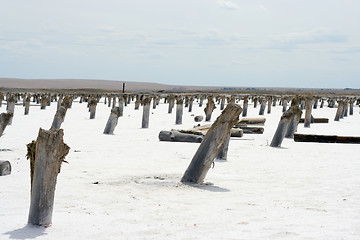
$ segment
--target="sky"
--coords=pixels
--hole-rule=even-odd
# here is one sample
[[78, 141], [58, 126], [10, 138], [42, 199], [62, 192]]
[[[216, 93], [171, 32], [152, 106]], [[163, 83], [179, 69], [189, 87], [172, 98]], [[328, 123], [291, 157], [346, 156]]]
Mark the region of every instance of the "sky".
[[99, 79], [158, 83], [182, 85], [245, 87], [289, 87], [312, 88], [360, 88], [360, 0], [127, 0], [0, 0], [0, 77], [13, 78], [56, 78]]

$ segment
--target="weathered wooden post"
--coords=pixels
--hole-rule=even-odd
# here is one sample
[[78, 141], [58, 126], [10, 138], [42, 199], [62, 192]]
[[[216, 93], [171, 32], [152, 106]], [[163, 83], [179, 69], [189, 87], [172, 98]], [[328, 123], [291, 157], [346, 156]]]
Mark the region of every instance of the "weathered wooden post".
[[272, 96], [268, 97], [267, 101], [268, 105], [267, 114], [270, 114], [271, 112], [272, 101], [272, 97], [270, 97]]
[[294, 138], [294, 134], [297, 130], [298, 125], [300, 121], [302, 113], [302, 111], [299, 107], [298, 105], [293, 105], [295, 106], [291, 106], [291, 111], [295, 112], [294, 113], [293, 117], [291, 119], [285, 134], [285, 138]]
[[60, 129], [61, 125], [64, 121], [67, 109], [63, 106], [59, 106], [61, 107], [56, 111], [52, 124], [52, 128], [53, 127], [56, 129]]
[[214, 103], [212, 95], [211, 97], [210, 95], [207, 99], [207, 104], [204, 110], [206, 117], [205, 116], [205, 121], [209, 121], [211, 120], [211, 116], [213, 111], [216, 107], [215, 108], [215, 103]]
[[0, 92], [0, 107], [2, 107], [2, 103], [4, 99], [4, 96], [2, 92]]
[[273, 138], [270, 145], [272, 147], [280, 147], [282, 142], [284, 138], [288, 128], [293, 118], [298, 115], [299, 111], [302, 111], [296, 106], [292, 106], [294, 107], [290, 107], [287, 111], [286, 110], [283, 114], [281, 118]]
[[[63, 95], [59, 95], [59, 97], [57, 103], [57, 108], [58, 110], [61, 106], [62, 101], [63, 99]], [[81, 97], [80, 99], [82, 99]]]
[[348, 115], [348, 109], [349, 103], [348, 105], [348, 101], [347, 99], [344, 103], [343, 117], [347, 117]]
[[264, 115], [265, 110], [266, 106], [266, 99], [262, 98], [259, 100], [260, 104], [259, 115]]
[[311, 123], [312, 111], [312, 96], [310, 95], [308, 95], [305, 100], [305, 114], [304, 127], [309, 128]]
[[245, 96], [243, 102], [243, 109], [242, 116], [245, 117], [247, 116], [248, 104], [248, 96]]
[[120, 113], [119, 117], [122, 117], [123, 116], [124, 108], [124, 102], [125, 102], [123, 97], [119, 97], [118, 101], [119, 109], [119, 115]]
[[148, 128], [149, 126], [150, 109], [151, 97], [145, 97], [142, 102], [143, 108], [142, 124], [142, 128]]
[[159, 97], [155, 96], [154, 95], [153, 100], [152, 104], [153, 102], [153, 107], [151, 108], [156, 109], [157, 103], [157, 98]]
[[120, 118], [120, 108], [118, 107], [114, 107], [116, 108], [111, 109], [111, 112], [106, 125], [104, 130], [103, 134], [113, 134], [114, 130], [117, 125], [118, 121], [119, 116]]
[[215, 158], [223, 146], [230, 133], [231, 128], [239, 121], [239, 116], [242, 110], [240, 106], [235, 104], [228, 104], [221, 114], [212, 125], [203, 140], [196, 152], [190, 164], [182, 177], [181, 182], [186, 183], [195, 183], [199, 184], [203, 183], [207, 173], [213, 163]]
[[142, 101], [141, 102], [141, 98], [138, 94], [136, 97], [136, 100], [134, 106], [134, 110], [139, 110], [139, 107]]
[[319, 98], [317, 96], [316, 98], [315, 96], [314, 101], [313, 109], [317, 109], [318, 105]]
[[227, 156], [229, 145], [231, 133], [230, 132], [227, 138], [226, 138], [222, 148], [220, 150], [217, 156], [216, 155], [216, 159], [223, 160], [227, 160]]
[[42, 95], [40, 102], [41, 108], [39, 109], [45, 110], [46, 108], [47, 105], [48, 107], [48, 101], [49, 101], [47, 96], [46, 95]]
[[112, 100], [112, 108], [115, 108], [116, 106], [116, 97], [114, 96]]
[[9, 112], [7, 113], [1, 113], [0, 116], [0, 137], [1, 137], [6, 127], [11, 120], [13, 116], [13, 113]]
[[8, 113], [12, 113], [12, 116], [8, 123], [8, 125], [11, 125], [12, 123], [13, 118], [15, 109], [15, 105], [16, 97], [14, 94], [10, 94], [7, 99], [7, 111]]
[[200, 96], [199, 107], [202, 107], [203, 103], [203, 102], [205, 98], [203, 95]]
[[325, 100], [324, 98], [321, 98], [320, 108], [323, 108]]
[[277, 98], [278, 97], [274, 96], [272, 102], [272, 106], [275, 107], [277, 102]]
[[224, 109], [225, 105], [225, 96], [221, 96], [220, 110], [222, 111]]
[[288, 97], [284, 97], [283, 99], [282, 97], [282, 103], [283, 109], [282, 107], [282, 112], [285, 112], [287, 108], [289, 98], [288, 100]]
[[28, 115], [29, 113], [30, 103], [31, 97], [29, 93], [26, 97], [25, 102], [25, 104], [24, 115]]
[[175, 124], [180, 125], [182, 124], [183, 108], [183, 98], [182, 96], [178, 96], [176, 100], [176, 120]]
[[44, 130], [40, 128], [38, 136], [36, 141], [33, 141], [27, 145], [27, 158], [30, 159], [31, 181], [31, 198], [28, 222], [29, 224], [47, 227], [52, 224], [52, 214], [53, 210], [55, 189], [58, 173], [60, 172], [61, 164], [64, 160], [70, 149], [63, 141], [63, 130], [51, 128], [50, 130]]
[[189, 99], [189, 107], [188, 112], [192, 112], [193, 104], [194, 99], [193, 96], [190, 96]]
[[109, 95], [110, 96], [107, 96], [108, 101], [107, 104], [108, 102], [108, 107], [111, 107], [111, 101], [112, 97]]
[[253, 104], [254, 108], [256, 108], [258, 103], [258, 98], [257, 97], [253, 97], [253, 100], [252, 98], [254, 105]]
[[170, 95], [169, 98], [168, 109], [168, 113], [171, 114], [172, 112], [173, 107], [174, 109], [175, 101], [175, 97], [174, 95]]
[[339, 102], [338, 100], [338, 106], [337, 111], [335, 116], [334, 121], [339, 121], [341, 117], [341, 115], [343, 111], [344, 106], [344, 102], [340, 100]]
[[350, 103], [349, 115], [353, 115], [353, 109], [354, 101], [355, 100], [351, 99], [349, 105]]
[[89, 107], [90, 115], [90, 119], [94, 119], [95, 117], [96, 110], [97, 104], [97, 100], [94, 98], [90, 98], [89, 101]]

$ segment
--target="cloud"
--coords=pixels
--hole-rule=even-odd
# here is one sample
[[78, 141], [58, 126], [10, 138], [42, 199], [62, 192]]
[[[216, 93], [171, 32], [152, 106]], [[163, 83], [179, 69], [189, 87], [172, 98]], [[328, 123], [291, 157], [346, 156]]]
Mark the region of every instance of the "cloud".
[[325, 28], [317, 28], [310, 31], [304, 32], [293, 32], [280, 35], [277, 38], [278, 41], [282, 43], [291, 44], [304, 44], [325, 43], [335, 43], [346, 42], [347, 40], [346, 36], [344, 35], [339, 32], [329, 29]]
[[230, 1], [226, 0], [217, 0], [217, 4], [221, 7], [229, 10], [238, 10], [241, 8], [238, 5]]

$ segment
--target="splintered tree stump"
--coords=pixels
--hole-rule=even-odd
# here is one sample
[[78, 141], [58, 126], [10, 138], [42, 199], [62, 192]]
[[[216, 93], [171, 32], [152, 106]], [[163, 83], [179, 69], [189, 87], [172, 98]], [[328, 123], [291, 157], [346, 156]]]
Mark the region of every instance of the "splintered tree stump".
[[159, 136], [158, 136], [160, 141], [182, 142], [190, 142], [201, 143], [203, 139], [203, 135], [194, 134], [188, 133], [184, 133], [177, 131], [174, 130], [170, 131], [160, 131]]
[[213, 111], [216, 107], [215, 106], [215, 102], [214, 104], [213, 98], [214, 97], [210, 96], [208, 97], [208, 101], [206, 106], [204, 110], [206, 116], [205, 117], [205, 121], [209, 121], [211, 120], [211, 116]]
[[143, 107], [142, 124], [142, 128], [148, 128], [149, 126], [150, 109], [151, 97], [148, 97], [144, 99], [142, 105], [143, 103]]
[[288, 110], [284, 112], [281, 118], [273, 138], [270, 145], [272, 147], [280, 147], [283, 140], [290, 124], [293, 118], [299, 114], [299, 110], [301, 111], [297, 106], [293, 106], [288, 109]]
[[295, 133], [294, 136], [294, 141], [297, 142], [309, 142], [328, 143], [339, 143], [356, 144], [360, 144], [360, 137], [345, 136], [329, 135], [323, 135], [303, 134], [299, 134]]
[[134, 110], [139, 110], [139, 107], [141, 103], [141, 100], [137, 98], [134, 105]]
[[282, 107], [282, 112], [285, 112], [287, 108], [288, 103], [288, 99], [287, 98], [283, 98], [282, 100], [282, 104], [283, 108]]
[[221, 114], [212, 125], [203, 140], [195, 154], [190, 164], [182, 177], [181, 182], [188, 183], [196, 183], [201, 184], [204, 180], [208, 171], [213, 163], [215, 158], [223, 146], [230, 133], [231, 128], [238, 122], [238, 118], [242, 110], [241, 106], [234, 104], [228, 104]]
[[271, 113], [272, 99], [270, 96], [267, 101], [268, 103], [268, 108], [267, 113], [270, 114]]
[[55, 188], [58, 174], [60, 172], [61, 164], [64, 160], [70, 149], [63, 141], [63, 129], [58, 130], [53, 128], [49, 130], [44, 130], [40, 128], [38, 136], [36, 141], [33, 141], [27, 145], [27, 158], [30, 159], [31, 181], [31, 189], [30, 206], [28, 222], [29, 224], [47, 227], [51, 225], [52, 221], [52, 216], [54, 201]]
[[0, 116], [0, 137], [1, 137], [6, 127], [11, 120], [13, 115], [13, 113], [9, 112], [7, 113], [1, 113]]
[[11, 94], [7, 99], [7, 111], [8, 113], [12, 113], [12, 116], [8, 122], [8, 125], [11, 125], [12, 123], [13, 118], [15, 109], [16, 96], [13, 94]]
[[52, 123], [52, 127], [54, 127], [56, 129], [60, 129], [61, 125], [64, 121], [67, 110], [65, 107], [61, 106], [60, 107], [57, 111], [55, 115]]
[[0, 160], [0, 176], [10, 175], [11, 173], [11, 165], [9, 161], [4, 161]]
[[168, 104], [168, 113], [171, 114], [172, 112], [173, 107], [174, 109], [175, 101], [175, 97], [174, 95], [170, 95], [169, 97]]
[[339, 121], [341, 117], [344, 107], [344, 103], [343, 101], [339, 101], [338, 104], [337, 111], [335, 116], [334, 121]]
[[178, 97], [176, 101], [176, 119], [175, 124], [180, 125], [182, 124], [183, 108], [183, 101], [182, 97]]
[[294, 134], [297, 130], [298, 124], [299, 124], [302, 113], [302, 110], [296, 105], [291, 107], [295, 114], [291, 119], [290, 124], [288, 126], [287, 130], [285, 134], [285, 138], [293, 138], [294, 136]]
[[123, 116], [124, 108], [125, 100], [123, 98], [119, 98], [118, 104], [119, 106], [119, 115], [120, 113], [119, 117], [122, 117]]
[[243, 105], [243, 109], [242, 116], [245, 117], [247, 116], [248, 104], [248, 97], [244, 97]]
[[120, 116], [120, 108], [118, 107], [116, 107], [112, 109], [106, 125], [104, 130], [103, 134], [113, 134], [114, 130], [117, 125], [118, 121], [118, 119]]
[[28, 95], [25, 100], [25, 104], [24, 115], [28, 115], [29, 113], [30, 103], [31, 97], [32, 96]]

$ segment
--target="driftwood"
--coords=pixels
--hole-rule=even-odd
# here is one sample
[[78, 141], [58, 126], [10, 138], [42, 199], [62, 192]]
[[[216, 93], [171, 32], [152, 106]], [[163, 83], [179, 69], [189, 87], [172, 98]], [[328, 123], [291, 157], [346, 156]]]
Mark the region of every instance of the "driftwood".
[[10, 175], [11, 173], [11, 165], [9, 161], [4, 161], [0, 160], [0, 176]]
[[241, 106], [234, 104], [228, 104], [227, 106], [213, 124], [206, 135], [195, 154], [190, 164], [182, 177], [181, 182], [192, 183], [196, 183], [201, 184], [204, 180], [208, 171], [213, 163], [215, 158], [223, 147], [224, 143], [228, 137], [231, 129], [238, 120], [238, 118], [242, 110]]
[[202, 142], [202, 141], [204, 137], [201, 133], [201, 135], [197, 134], [190, 133], [186, 133], [174, 130], [170, 130], [172, 131], [160, 131], [159, 136], [158, 136], [160, 141], [182, 142], [193, 142], [198, 143]]
[[244, 134], [263, 134], [264, 130], [264, 128], [262, 127], [255, 127], [243, 125], [236, 125], [236, 128], [238, 128], [242, 129]]
[[0, 137], [1, 137], [6, 127], [11, 120], [13, 116], [13, 113], [9, 112], [7, 113], [1, 113], [0, 116]]
[[118, 121], [118, 119], [120, 116], [120, 108], [118, 107], [116, 107], [112, 109], [106, 125], [104, 130], [103, 134], [113, 134], [114, 130], [117, 125]]
[[60, 129], [61, 125], [64, 121], [67, 110], [65, 107], [61, 106], [60, 107], [57, 111], [55, 115], [52, 123], [52, 127], [54, 127], [56, 129]]
[[38, 136], [36, 141], [33, 141], [27, 145], [27, 158], [30, 159], [31, 181], [31, 198], [28, 222], [29, 224], [43, 226], [47, 227], [51, 225], [54, 200], [55, 188], [58, 174], [60, 171], [61, 164], [68, 153], [70, 148], [63, 142], [63, 130], [61, 129], [57, 130], [53, 128], [49, 130], [44, 130], [40, 128]]
[[266, 118], [260, 117], [258, 118], [244, 118], [240, 119], [239, 123], [237, 124], [245, 124], [252, 125], [250, 124], [257, 125], [264, 125], [266, 121]]
[[356, 144], [360, 144], [360, 137], [345, 136], [329, 135], [323, 135], [305, 134], [294, 134], [294, 141], [297, 142], [309, 142], [328, 143], [343, 143]]

